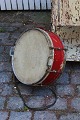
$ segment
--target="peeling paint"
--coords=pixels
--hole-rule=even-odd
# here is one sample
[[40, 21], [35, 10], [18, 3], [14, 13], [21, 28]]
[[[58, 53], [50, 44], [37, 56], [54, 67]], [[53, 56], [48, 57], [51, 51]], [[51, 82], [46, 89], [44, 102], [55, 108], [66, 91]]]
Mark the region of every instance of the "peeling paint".
[[71, 26], [73, 27], [64, 26], [66, 27], [56, 27], [56, 33], [61, 39], [66, 49], [67, 49], [66, 54], [67, 55], [66, 58], [67, 61], [80, 61], [80, 27], [76, 26], [78, 27], [73, 26], [75, 27]]
[[80, 61], [80, 0], [52, 0], [52, 18], [51, 16], [52, 20], [52, 30], [54, 30], [54, 25], [56, 29], [55, 30], [56, 34], [60, 37], [65, 47], [66, 49], [67, 47], [66, 55], [67, 53], [66, 60], [69, 61]]
[[54, 25], [59, 26], [67, 26], [65, 25], [79, 26], [80, 24], [80, 0], [52, 0], [52, 20]]
[[64, 66], [63, 61], [61, 65], [60, 66], [61, 71], [62, 70]]

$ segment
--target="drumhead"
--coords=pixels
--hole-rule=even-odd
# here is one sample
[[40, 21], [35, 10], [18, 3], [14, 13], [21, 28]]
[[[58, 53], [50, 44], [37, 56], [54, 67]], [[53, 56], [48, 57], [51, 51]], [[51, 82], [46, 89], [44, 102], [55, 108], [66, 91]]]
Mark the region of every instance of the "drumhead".
[[38, 29], [31, 29], [33, 30], [29, 30], [24, 33], [17, 41], [15, 46], [14, 53], [12, 60], [13, 70], [15, 74], [19, 81], [28, 85], [36, 83], [41, 80], [46, 73], [47, 67], [48, 57], [50, 56], [50, 52], [49, 45], [50, 47], [52, 43], [51, 42], [49, 39], [49, 38], [46, 34], [42, 32], [43, 30], [42, 31]]

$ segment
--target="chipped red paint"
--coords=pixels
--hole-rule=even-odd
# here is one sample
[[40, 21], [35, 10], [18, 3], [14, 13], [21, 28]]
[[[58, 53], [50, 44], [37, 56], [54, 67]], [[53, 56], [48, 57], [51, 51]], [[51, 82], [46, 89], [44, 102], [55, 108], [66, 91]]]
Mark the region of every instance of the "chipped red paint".
[[65, 65], [65, 52], [64, 47], [60, 39], [57, 35], [52, 32], [48, 32], [49, 35], [52, 41], [54, 48], [58, 48], [62, 50], [54, 49], [54, 54], [53, 63], [51, 71], [57, 71], [55, 72], [50, 72], [50, 73], [46, 79], [44, 80], [42, 84], [43, 84], [47, 85], [52, 83], [57, 79], [58, 79], [62, 72]]

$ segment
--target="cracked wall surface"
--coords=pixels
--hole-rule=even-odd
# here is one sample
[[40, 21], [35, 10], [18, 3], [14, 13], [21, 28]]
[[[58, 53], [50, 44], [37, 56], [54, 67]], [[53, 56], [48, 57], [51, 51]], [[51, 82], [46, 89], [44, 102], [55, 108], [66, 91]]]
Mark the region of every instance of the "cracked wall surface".
[[52, 31], [54, 30], [54, 26], [56, 27], [56, 31], [55, 31], [58, 36], [60, 36], [60, 37], [64, 44], [65, 48], [67, 48], [66, 55], [67, 62], [68, 61], [80, 61], [80, 1], [78, 0], [52, 0], [52, 14], [51, 18], [52, 22]]

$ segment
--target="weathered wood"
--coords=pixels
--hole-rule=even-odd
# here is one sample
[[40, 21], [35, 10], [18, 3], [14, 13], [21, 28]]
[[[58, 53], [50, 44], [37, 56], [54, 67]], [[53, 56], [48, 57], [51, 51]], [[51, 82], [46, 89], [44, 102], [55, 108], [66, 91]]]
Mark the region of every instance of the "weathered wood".
[[41, 9], [45, 10], [46, 8], [46, 0], [41, 0]]
[[11, 1], [9, 0], [4, 1], [6, 2], [6, 8], [7, 10], [11, 10]]
[[0, 6], [1, 10], [42, 10], [51, 9], [51, 0], [0, 0]]
[[12, 1], [14, 0], [11, 0], [11, 6], [12, 10], [17, 10], [17, 5], [16, 0]]
[[22, 0], [17, 0], [17, 2], [18, 10], [19, 10], [23, 9]]
[[23, 4], [24, 10], [28, 10], [29, 9], [28, 5], [28, 1], [27, 0], [23, 0]]
[[47, 0], [47, 9], [51, 9], [51, 1], [49, 0]]
[[0, 4], [1, 10], [6, 10], [5, 4], [4, 0], [0, 0]]

